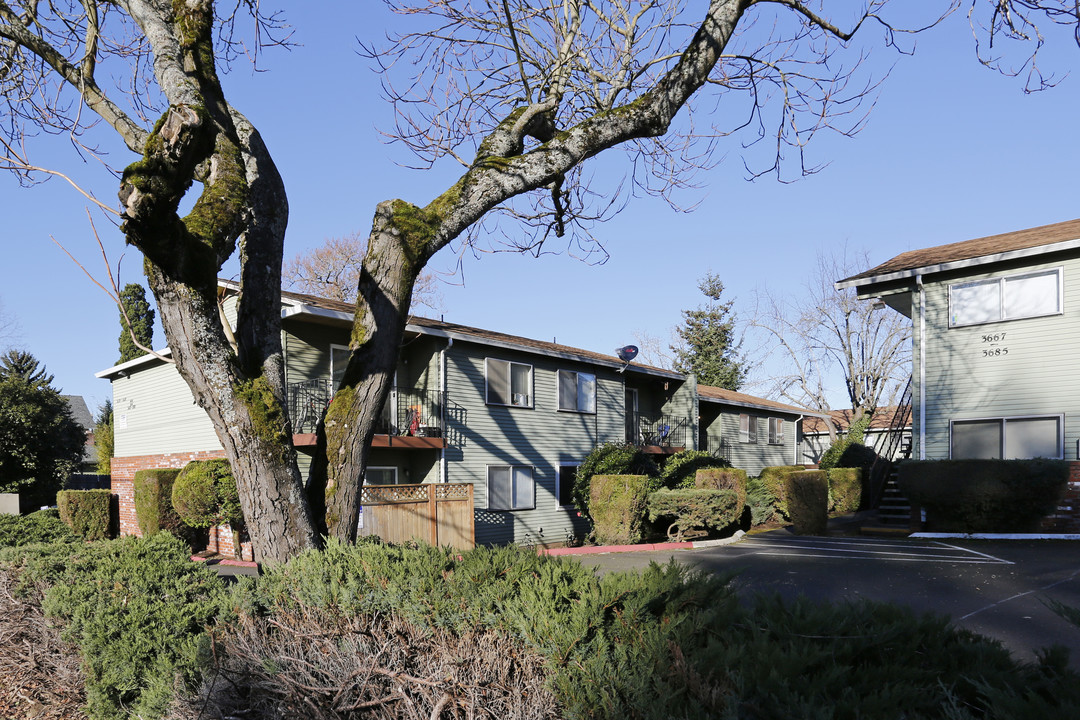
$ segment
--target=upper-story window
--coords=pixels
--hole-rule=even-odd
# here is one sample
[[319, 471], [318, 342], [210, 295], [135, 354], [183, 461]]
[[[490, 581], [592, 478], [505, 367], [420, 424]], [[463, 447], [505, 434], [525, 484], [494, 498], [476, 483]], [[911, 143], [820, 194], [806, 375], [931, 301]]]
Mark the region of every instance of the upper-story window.
[[585, 413], [596, 413], [596, 375], [588, 373], [558, 370], [558, 409], [564, 411], [573, 411]]
[[757, 443], [757, 433], [758, 417], [747, 414], [740, 414], [739, 418], [740, 428], [740, 441], [746, 443]]
[[782, 418], [770, 417], [768, 420], [769, 444], [784, 444], [784, 422]]
[[1062, 313], [1062, 268], [1007, 276], [983, 280], [949, 285], [950, 327], [971, 325], [1015, 319], [1053, 315]]
[[524, 407], [533, 407], [533, 382], [532, 373], [533, 369], [530, 365], [488, 358], [485, 362], [486, 372], [486, 403], [496, 405], [508, 405]]

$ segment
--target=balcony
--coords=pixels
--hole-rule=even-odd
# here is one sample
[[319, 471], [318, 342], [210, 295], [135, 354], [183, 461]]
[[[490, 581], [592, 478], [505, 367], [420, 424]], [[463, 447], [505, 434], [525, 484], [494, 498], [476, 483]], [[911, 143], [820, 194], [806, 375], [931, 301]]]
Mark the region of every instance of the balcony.
[[[393, 387], [377, 423], [372, 447], [419, 448], [445, 448], [443, 433], [443, 409], [445, 405], [445, 393], [440, 391], [428, 391], [397, 387]], [[324, 415], [333, 395], [332, 380], [327, 377], [288, 384], [287, 389], [289, 411], [293, 421], [294, 445], [298, 447], [315, 446], [317, 427]]]
[[627, 442], [642, 448], [645, 452], [655, 454], [674, 454], [685, 449], [689, 424], [686, 418], [662, 415], [652, 419], [638, 415], [631, 415], [627, 420]]

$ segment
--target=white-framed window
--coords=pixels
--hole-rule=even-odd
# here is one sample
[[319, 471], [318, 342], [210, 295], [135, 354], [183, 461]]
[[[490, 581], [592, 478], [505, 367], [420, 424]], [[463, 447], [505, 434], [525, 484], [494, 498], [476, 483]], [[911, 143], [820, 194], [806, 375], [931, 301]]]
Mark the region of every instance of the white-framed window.
[[579, 463], [561, 464], [557, 466], [557, 495], [559, 506], [563, 507], [576, 505], [573, 498], [573, 489], [576, 479]]
[[1062, 284], [1062, 268], [1041, 271], [949, 285], [950, 327], [956, 327], [1008, 320], [1061, 314], [1063, 305]]
[[747, 414], [740, 414], [739, 418], [740, 432], [740, 442], [747, 443], [757, 443], [757, 433], [758, 417]]
[[769, 444], [780, 445], [784, 444], [784, 420], [781, 418], [770, 417], [768, 420], [768, 440]]
[[1064, 459], [1063, 415], [1050, 415], [954, 420], [950, 422], [950, 457], [954, 459], [1029, 459], [1039, 457], [1053, 459]]
[[563, 411], [569, 411], [594, 414], [596, 410], [596, 376], [589, 373], [559, 370], [557, 374], [558, 382], [558, 410]]
[[486, 403], [493, 405], [507, 405], [525, 407], [533, 407], [533, 369], [531, 365], [487, 358], [485, 362], [486, 390]]
[[375, 486], [384, 485], [396, 485], [398, 476], [398, 467], [375, 466], [366, 468], [365, 475], [365, 485]]
[[488, 469], [488, 477], [487, 510], [512, 510], [533, 509], [535, 505], [535, 490], [532, 466], [490, 465]]
[[348, 363], [351, 354], [349, 348], [343, 345], [330, 344], [330, 366], [332, 382], [332, 389], [335, 393], [339, 387]]

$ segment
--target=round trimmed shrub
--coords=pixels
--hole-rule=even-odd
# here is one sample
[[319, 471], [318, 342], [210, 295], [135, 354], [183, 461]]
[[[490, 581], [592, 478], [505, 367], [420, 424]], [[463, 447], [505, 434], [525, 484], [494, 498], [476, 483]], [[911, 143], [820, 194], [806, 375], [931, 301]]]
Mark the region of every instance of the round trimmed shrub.
[[578, 468], [573, 491], [573, 499], [577, 507], [589, 516], [590, 486], [591, 478], [595, 475], [642, 475], [655, 479], [659, 474], [658, 467], [651, 457], [633, 445], [618, 443], [605, 443], [593, 449]]
[[243, 523], [243, 519], [235, 479], [228, 461], [224, 458], [189, 462], [176, 478], [172, 487], [172, 504], [177, 514], [186, 525], [196, 528], [206, 528], [228, 523], [235, 530]]
[[663, 486], [669, 489], [681, 488], [686, 489], [691, 489], [695, 487], [695, 479], [696, 473], [699, 469], [732, 467], [730, 463], [725, 459], [700, 450], [685, 450], [671, 456], [666, 462], [660, 475]]

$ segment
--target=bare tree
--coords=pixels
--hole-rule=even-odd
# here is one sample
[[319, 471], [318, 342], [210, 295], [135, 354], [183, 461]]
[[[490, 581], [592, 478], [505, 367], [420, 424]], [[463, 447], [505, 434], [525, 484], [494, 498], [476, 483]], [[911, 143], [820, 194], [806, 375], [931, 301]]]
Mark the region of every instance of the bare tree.
[[4, 309], [2, 303], [0, 303], [0, 351], [7, 349], [10, 343], [19, 337], [20, 331], [17, 321]]
[[[366, 237], [356, 232], [344, 237], [328, 237], [321, 246], [297, 255], [291, 260], [284, 263], [282, 274], [284, 288], [350, 303], [355, 302], [362, 268], [362, 260], [366, 251]], [[441, 310], [441, 297], [438, 286], [438, 279], [433, 272], [422, 272], [416, 279], [411, 302], [412, 306], [424, 306], [432, 310]]]
[[[846, 248], [837, 254], [819, 254], [815, 272], [808, 281], [803, 295], [780, 297], [764, 292], [758, 296], [758, 309], [751, 324], [767, 336], [765, 343], [787, 370], [773, 376], [769, 394], [824, 413], [830, 412], [829, 383], [839, 374], [843, 379], [854, 422], [874, 412], [878, 407], [894, 403], [911, 374], [911, 324], [900, 314], [886, 311], [858, 298], [853, 290], [836, 290], [833, 284], [837, 279], [849, 276], [870, 265], [867, 252], [849, 258]], [[835, 429], [829, 424], [830, 435], [835, 441]]]
[[[885, 16], [887, 0], [869, 0], [859, 12], [832, 19], [805, 0], [707, 0], [687, 8], [677, 0], [457, 2], [445, 0], [388, 1], [415, 29], [393, 39], [386, 50], [365, 50], [379, 64], [400, 123], [392, 137], [414, 150], [422, 165], [453, 157], [464, 169], [456, 183], [422, 206], [396, 198], [377, 205], [358, 291], [349, 364], [327, 414], [312, 498], [327, 498], [326, 527], [345, 540], [355, 536], [359, 488], [379, 410], [386, 399], [416, 280], [434, 254], [460, 237], [473, 242], [489, 217], [509, 214], [534, 230], [529, 240], [511, 236], [511, 248], [539, 252], [550, 234], [588, 245], [588, 224], [603, 216], [615, 194], [583, 181], [584, 162], [609, 148], [626, 147], [631, 161], [627, 186], [662, 195], [693, 182], [693, 169], [710, 166], [718, 141], [736, 131], [745, 143], [764, 139], [765, 157], [747, 160], [751, 175], [772, 172], [783, 178], [817, 169], [802, 158], [805, 145], [819, 130], [858, 131], [876, 85], [861, 74], [862, 49], [852, 39], [878, 31], [889, 46], [904, 38]], [[0, 163], [28, 183], [39, 177], [25, 139], [44, 132], [76, 142], [86, 156], [107, 162], [85, 133], [96, 121], [131, 153], [120, 178], [121, 228], [128, 243], [140, 250], [176, 367], [206, 411], [234, 468], [247, 525], [259, 556], [277, 562], [318, 543], [318, 529], [297, 466], [286, 408], [278, 299], [287, 204], [284, 185], [256, 128], [225, 96], [218, 76], [241, 50], [281, 41], [281, 24], [254, 0], [242, 0], [215, 11], [214, 0], [0, 0], [0, 86], [6, 110], [0, 123]], [[982, 37], [1032, 38], [1035, 53], [1041, 41], [1025, 23], [1041, 20], [1074, 24], [1078, 12], [1059, 0], [974, 0], [973, 10], [986, 11]], [[235, 254], [240, 258], [239, 303], [234, 338], [228, 336], [218, 314], [216, 277], [223, 263]], [[706, 113], [697, 113], [690, 100], [701, 93]], [[256, 37], [242, 37], [241, 21]], [[713, 118], [735, 118], [708, 128]]]

